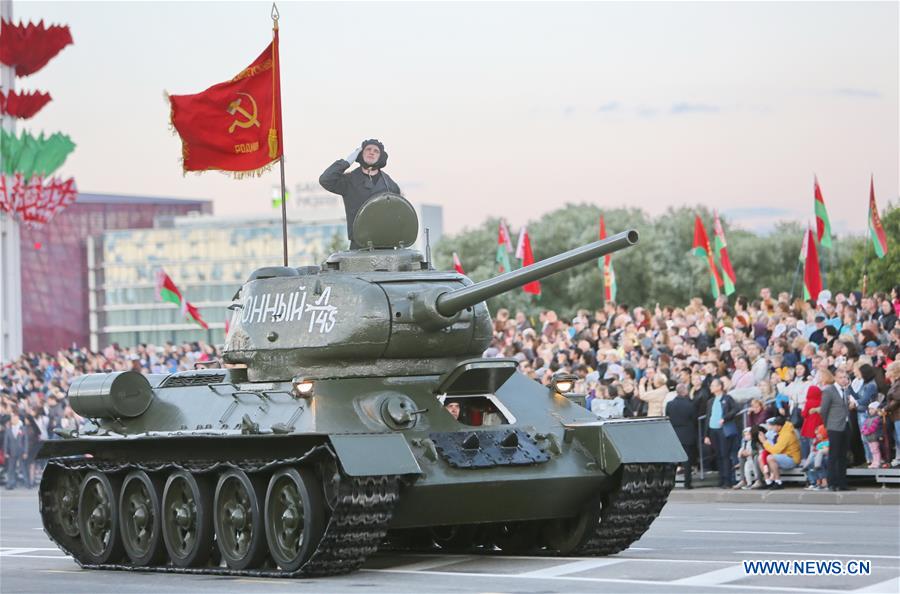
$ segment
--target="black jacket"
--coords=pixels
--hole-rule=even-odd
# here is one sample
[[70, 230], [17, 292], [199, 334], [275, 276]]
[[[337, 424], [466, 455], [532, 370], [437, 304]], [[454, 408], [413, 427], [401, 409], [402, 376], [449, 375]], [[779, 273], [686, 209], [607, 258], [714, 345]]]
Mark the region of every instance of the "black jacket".
[[356, 245], [352, 234], [352, 226], [359, 210], [366, 201], [373, 196], [384, 192], [401, 193], [399, 186], [381, 169], [376, 175], [371, 177], [358, 168], [348, 173], [344, 173], [351, 165], [345, 160], [339, 159], [326, 169], [319, 179], [320, 184], [328, 191], [341, 195], [343, 199], [346, 213], [348, 237], [351, 241], [351, 249], [357, 249], [365, 246]]
[[666, 405], [665, 414], [669, 419], [677, 435], [680, 442], [685, 446], [695, 445], [697, 441], [697, 416], [694, 404], [691, 400], [686, 397], [677, 396]]
[[[740, 409], [737, 403], [729, 394], [722, 395], [722, 411], [723, 425], [733, 421], [737, 421], [736, 416]], [[707, 402], [706, 411], [706, 417], [702, 422], [704, 436], [707, 436], [709, 432], [709, 422], [713, 406], [716, 396], [712, 396]], [[740, 427], [738, 427], [738, 432], [740, 431]]]

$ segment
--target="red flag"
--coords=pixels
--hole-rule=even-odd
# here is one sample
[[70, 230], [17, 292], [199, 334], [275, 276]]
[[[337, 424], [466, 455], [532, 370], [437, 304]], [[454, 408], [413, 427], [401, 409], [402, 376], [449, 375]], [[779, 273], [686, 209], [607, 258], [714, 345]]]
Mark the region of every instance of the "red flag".
[[[604, 300], [607, 302], [614, 302], [616, 298], [617, 286], [614, 270], [611, 261], [611, 254], [607, 254], [601, 259], [604, 283]], [[607, 237], [604, 217], [600, 214], [599, 229], [599, 239], [603, 240]]]
[[822, 285], [815, 237], [811, 228], [808, 227], [806, 241], [806, 254], [804, 272], [804, 283], [806, 291], [808, 294], [808, 299], [817, 300], [818, 296], [822, 289]]
[[[516, 253], [517, 258], [521, 258], [523, 267], [528, 266], [534, 263], [534, 258], [529, 235], [526, 227], [523, 227], [520, 232]], [[523, 290], [527, 293], [537, 295], [541, 294], [540, 281], [533, 281], [523, 285]]]
[[4, 113], [15, 118], [28, 119], [32, 117], [46, 105], [51, 99], [49, 93], [41, 92], [26, 92], [18, 93], [14, 90], [6, 94], [0, 90], [0, 112]]
[[278, 30], [275, 26], [272, 42], [254, 62], [229, 81], [215, 85], [200, 93], [189, 95], [173, 95], [169, 97], [171, 105], [171, 123], [182, 139], [183, 171], [219, 170], [236, 173], [238, 177], [258, 173], [280, 157], [283, 153], [278, 42]]
[[12, 67], [17, 77], [22, 77], [33, 74], [41, 69], [55, 56], [68, 45], [72, 44], [73, 40], [68, 26], [53, 25], [46, 28], [42, 19], [36, 25], [30, 22], [27, 25], [23, 23], [14, 24], [3, 19], [0, 23], [0, 62]]
[[461, 262], [457, 253], [453, 251], [452, 257], [453, 255], [453, 265], [455, 270], [460, 274], [465, 274]]

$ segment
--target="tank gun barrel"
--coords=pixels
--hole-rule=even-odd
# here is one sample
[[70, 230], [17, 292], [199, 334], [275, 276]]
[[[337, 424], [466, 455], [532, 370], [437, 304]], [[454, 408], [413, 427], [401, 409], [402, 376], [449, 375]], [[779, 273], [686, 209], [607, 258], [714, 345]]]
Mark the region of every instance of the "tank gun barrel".
[[435, 306], [437, 311], [444, 316], [451, 316], [465, 308], [472, 306], [487, 299], [577, 265], [636, 244], [639, 237], [638, 231], [632, 229], [551, 257], [526, 267], [514, 271], [510, 271], [493, 278], [465, 287], [441, 294], [437, 299]]

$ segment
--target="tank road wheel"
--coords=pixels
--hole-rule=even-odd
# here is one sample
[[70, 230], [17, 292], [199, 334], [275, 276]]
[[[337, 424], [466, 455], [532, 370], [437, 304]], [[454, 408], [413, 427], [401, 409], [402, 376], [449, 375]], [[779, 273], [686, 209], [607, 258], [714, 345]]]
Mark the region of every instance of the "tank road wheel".
[[269, 482], [265, 503], [265, 531], [270, 554], [279, 567], [286, 571], [295, 571], [305, 563], [316, 549], [325, 529], [325, 510], [323, 488], [313, 471], [306, 469], [285, 468], [275, 473]]
[[561, 555], [569, 555], [584, 545], [593, 534], [600, 520], [601, 505], [598, 500], [590, 504], [578, 515], [572, 517], [547, 521], [544, 527], [543, 536], [546, 545], [554, 552]]
[[153, 479], [144, 471], [139, 470], [129, 473], [124, 479], [119, 499], [122, 539], [126, 554], [136, 566], [156, 565], [161, 558], [163, 550], [163, 542], [160, 517], [160, 504], [161, 488], [158, 480]]
[[446, 526], [435, 526], [427, 529], [434, 543], [439, 546], [442, 551], [453, 551], [468, 550], [477, 545], [478, 528], [473, 525], [448, 525]]
[[197, 477], [186, 471], [180, 470], [171, 474], [166, 482], [162, 499], [162, 534], [167, 554], [175, 566], [184, 568], [200, 566], [208, 561], [212, 548], [213, 523], [212, 518], [212, 499], [208, 482], [204, 477]]
[[114, 477], [110, 477], [101, 472], [93, 471], [86, 475], [81, 483], [78, 507], [78, 525], [84, 550], [85, 560], [91, 564], [104, 564], [119, 561], [123, 552], [119, 525], [120, 516], [117, 504], [117, 496], [121, 481]]
[[538, 547], [541, 524], [535, 521], [522, 521], [497, 524], [490, 527], [491, 542], [505, 553], [522, 554], [532, 551]]
[[78, 507], [81, 477], [78, 472], [60, 469], [54, 474], [55, 481], [48, 494], [52, 502], [52, 516], [57, 525], [61, 528], [65, 535], [74, 538], [79, 536], [78, 515]]
[[252, 481], [244, 471], [234, 469], [226, 472], [220, 477], [216, 488], [214, 507], [214, 521], [216, 538], [221, 554], [229, 568], [240, 570], [259, 566], [266, 552], [262, 502], [263, 498], [262, 489]]

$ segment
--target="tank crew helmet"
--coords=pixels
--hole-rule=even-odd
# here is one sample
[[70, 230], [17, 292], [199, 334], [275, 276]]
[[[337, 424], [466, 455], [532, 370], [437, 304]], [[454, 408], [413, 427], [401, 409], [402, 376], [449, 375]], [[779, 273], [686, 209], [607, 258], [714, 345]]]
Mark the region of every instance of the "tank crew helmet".
[[[361, 144], [361, 149], [356, 160], [362, 168], [368, 168], [381, 169], [386, 166], [388, 155], [385, 150], [383, 143], [376, 139], [366, 139]], [[368, 145], [374, 145], [380, 150], [380, 156], [377, 162], [373, 165], [368, 164], [364, 161], [363, 152]]]

